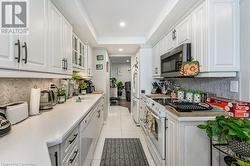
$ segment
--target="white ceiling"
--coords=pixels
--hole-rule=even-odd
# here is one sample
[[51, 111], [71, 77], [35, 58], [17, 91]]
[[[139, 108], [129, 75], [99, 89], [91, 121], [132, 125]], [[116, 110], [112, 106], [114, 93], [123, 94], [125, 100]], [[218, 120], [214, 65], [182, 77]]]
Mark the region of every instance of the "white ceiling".
[[[145, 35], [150, 29], [164, 7], [167, 1], [168, 0], [79, 0], [83, 2], [86, 10], [98, 37], [144, 37]], [[127, 24], [127, 26], [123, 28], [119, 27], [119, 22], [124, 20]]]
[[[92, 47], [105, 47], [111, 55], [118, 54], [127, 55], [135, 54], [138, 49], [141, 45], [151, 45], [155, 43], [173, 26], [182, 15], [196, 3], [203, 0], [128, 0], [52, 0], [55, 4], [68, 20], [72, 24], [74, 32], [84, 41], [89, 43]], [[123, 29], [119, 25], [119, 21], [125, 21], [127, 25]], [[119, 48], [124, 48], [123, 52], [118, 51]]]
[[[120, 63], [131, 63], [131, 57], [129, 56], [120, 56], [116, 55], [118, 56], [111, 56], [110, 59], [111, 64], [112, 63], [117, 63], [115, 64]], [[129, 61], [129, 62], [126, 61], [130, 60]]]

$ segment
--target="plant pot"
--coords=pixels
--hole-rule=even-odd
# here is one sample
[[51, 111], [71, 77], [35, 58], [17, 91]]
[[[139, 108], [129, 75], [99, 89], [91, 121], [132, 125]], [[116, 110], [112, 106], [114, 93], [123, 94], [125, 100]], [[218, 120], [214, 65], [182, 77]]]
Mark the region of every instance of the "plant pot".
[[186, 100], [191, 103], [193, 102], [194, 96], [193, 92], [187, 92], [186, 95]]
[[228, 142], [229, 146], [230, 149], [237, 154], [241, 156], [248, 157], [250, 157], [250, 144], [244, 141], [234, 140]]
[[194, 103], [200, 103], [201, 101], [201, 94], [199, 93], [194, 93]]
[[59, 95], [61, 96], [57, 96], [57, 98], [58, 100], [57, 99], [58, 104], [62, 104], [62, 103], [66, 102], [66, 95]]
[[85, 90], [80, 90], [80, 93], [83, 95], [87, 94], [87, 91]]
[[183, 101], [185, 96], [185, 91], [182, 90], [178, 90], [177, 92], [178, 100]]

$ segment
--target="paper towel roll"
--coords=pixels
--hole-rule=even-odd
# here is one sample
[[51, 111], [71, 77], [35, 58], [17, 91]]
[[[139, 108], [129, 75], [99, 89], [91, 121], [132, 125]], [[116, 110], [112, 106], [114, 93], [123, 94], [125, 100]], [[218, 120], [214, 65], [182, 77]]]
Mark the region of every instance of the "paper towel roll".
[[39, 114], [40, 98], [40, 88], [32, 88], [31, 91], [30, 100], [30, 104], [29, 115], [35, 115]]

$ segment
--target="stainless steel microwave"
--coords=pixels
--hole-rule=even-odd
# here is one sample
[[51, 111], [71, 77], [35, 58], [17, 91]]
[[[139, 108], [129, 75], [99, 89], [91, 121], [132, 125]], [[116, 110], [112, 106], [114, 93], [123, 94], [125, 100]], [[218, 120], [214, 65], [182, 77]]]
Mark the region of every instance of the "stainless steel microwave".
[[169, 52], [161, 56], [161, 76], [166, 78], [169, 77], [179, 77], [183, 76], [180, 74], [181, 67], [183, 62], [187, 62], [192, 60], [191, 51], [191, 43], [186, 43], [181, 45]]

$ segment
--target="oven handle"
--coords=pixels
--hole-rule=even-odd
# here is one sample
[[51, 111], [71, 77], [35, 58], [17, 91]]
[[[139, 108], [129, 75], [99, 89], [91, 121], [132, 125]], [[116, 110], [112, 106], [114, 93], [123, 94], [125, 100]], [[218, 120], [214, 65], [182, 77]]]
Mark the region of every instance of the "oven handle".
[[160, 120], [160, 118], [156, 115], [154, 115], [156, 114], [152, 112], [152, 109], [147, 106], [146, 107], [146, 108], [152, 115], [153, 116], [158, 120]]

